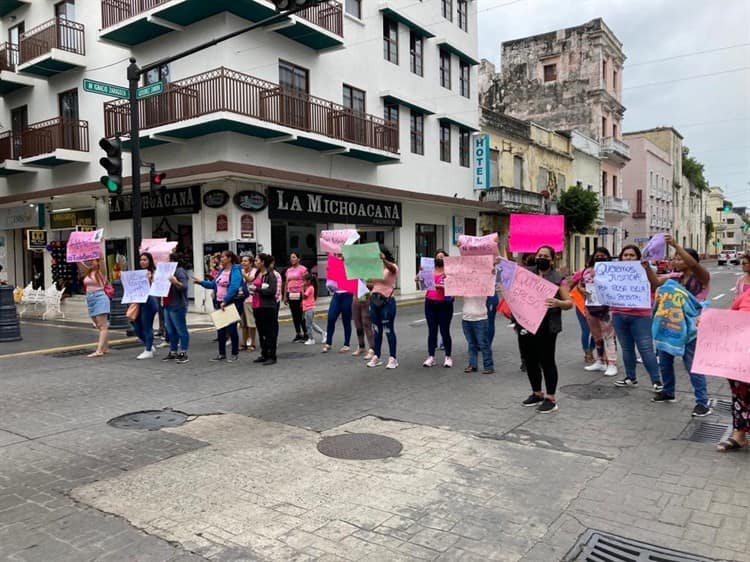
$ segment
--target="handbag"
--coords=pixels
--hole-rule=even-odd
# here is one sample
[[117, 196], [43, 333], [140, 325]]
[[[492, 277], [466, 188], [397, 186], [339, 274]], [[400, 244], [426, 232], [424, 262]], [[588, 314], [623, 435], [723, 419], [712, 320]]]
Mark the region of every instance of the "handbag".
[[140, 303], [131, 303], [128, 307], [125, 314], [126, 318], [133, 323], [138, 317], [140, 312]]
[[103, 284], [103, 289], [105, 293], [110, 300], [114, 298], [115, 294], [115, 290], [113, 286], [104, 277], [101, 273], [96, 273], [99, 277]]
[[389, 299], [382, 294], [375, 292], [377, 293], [372, 293], [370, 297], [370, 301], [376, 308], [380, 308], [386, 305]]

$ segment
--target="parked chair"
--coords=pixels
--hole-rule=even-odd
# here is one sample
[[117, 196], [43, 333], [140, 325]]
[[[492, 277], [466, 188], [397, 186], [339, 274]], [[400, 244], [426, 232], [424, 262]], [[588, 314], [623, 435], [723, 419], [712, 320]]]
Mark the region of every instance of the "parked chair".
[[45, 310], [42, 316], [42, 320], [46, 319], [48, 314], [58, 314], [65, 319], [65, 315], [61, 308], [61, 301], [64, 290], [58, 290], [57, 286], [54, 282], [45, 292]]
[[38, 312], [38, 305], [45, 303], [45, 294], [43, 289], [34, 289], [32, 283], [29, 283], [24, 289], [21, 299], [21, 303], [25, 306], [18, 315], [22, 318], [30, 306], [33, 308], [32, 312]]

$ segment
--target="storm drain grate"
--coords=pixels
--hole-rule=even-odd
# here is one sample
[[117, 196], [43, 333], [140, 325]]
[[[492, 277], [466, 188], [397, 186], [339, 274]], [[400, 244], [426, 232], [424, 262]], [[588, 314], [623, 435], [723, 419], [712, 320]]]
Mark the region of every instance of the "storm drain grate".
[[588, 530], [581, 537], [564, 559], [565, 562], [716, 562], [715, 560], [690, 554], [637, 541], [595, 530]]
[[717, 444], [730, 436], [732, 428], [731, 424], [723, 423], [716, 423], [701, 421], [690, 421], [678, 438], [680, 440], [686, 440], [701, 443], [710, 443]]
[[731, 400], [717, 399], [713, 399], [711, 402], [711, 406], [714, 411], [718, 414], [725, 414], [732, 415], [733, 409], [733, 405]]
[[628, 396], [627, 392], [613, 385], [579, 384], [573, 384], [560, 387], [560, 391], [574, 398], [582, 400], [603, 399], [611, 399], [624, 398]]
[[152, 410], [129, 413], [110, 419], [107, 424], [120, 429], [144, 429], [153, 431], [166, 427], [176, 427], [185, 423], [190, 416], [183, 412], [167, 409], [162, 410]]
[[333, 458], [352, 460], [372, 460], [398, 456], [402, 449], [402, 444], [395, 439], [385, 436], [366, 433], [349, 433], [323, 438], [318, 443], [317, 448], [320, 453]]
[[93, 349], [76, 349], [72, 350], [69, 350], [53, 353], [49, 355], [49, 357], [56, 358], [66, 358], [87, 355], [91, 353]]

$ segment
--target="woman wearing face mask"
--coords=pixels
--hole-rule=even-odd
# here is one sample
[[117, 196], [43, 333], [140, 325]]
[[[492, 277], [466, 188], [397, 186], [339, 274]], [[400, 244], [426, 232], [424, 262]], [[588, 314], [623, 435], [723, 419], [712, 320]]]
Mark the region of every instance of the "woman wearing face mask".
[[[536, 333], [532, 334], [517, 323], [516, 327], [522, 358], [525, 362], [527, 375], [532, 386], [532, 394], [521, 403], [525, 407], [536, 407], [540, 413], [548, 413], [558, 409], [555, 396], [558, 379], [558, 371], [555, 361], [556, 337], [562, 330], [562, 321], [561, 310], [568, 310], [574, 306], [570, 298], [564, 277], [553, 268], [555, 253], [554, 248], [544, 245], [537, 250], [535, 264], [531, 271], [548, 281], [558, 286], [558, 291], [555, 296], [546, 300], [547, 312]], [[544, 378], [547, 394], [542, 391], [542, 375]]]
[[[651, 332], [651, 309], [630, 308], [613, 306], [610, 310], [612, 317], [612, 323], [621, 346], [626, 375], [623, 379], [615, 381], [615, 385], [621, 387], [632, 387], [638, 384], [636, 376], [636, 346], [641, 355], [644, 367], [649, 375], [654, 393], [663, 390]], [[641, 251], [636, 245], [626, 245], [622, 250], [619, 256], [620, 261], [630, 261], [641, 260]], [[648, 263], [643, 263], [643, 267], [651, 269]]]
[[[137, 337], [144, 343], [145, 347], [144, 351], [135, 358], [141, 360], [154, 358], [154, 340], [153, 323], [159, 307], [157, 297], [153, 296], [148, 296], [147, 300], [139, 306], [139, 311], [138, 315], [133, 322], [134, 331]], [[153, 276], [156, 270], [156, 266], [151, 253], [145, 252], [140, 255], [139, 262], [140, 268], [147, 270], [149, 283], [153, 283]]]
[[433, 278], [434, 276], [434, 289], [428, 289], [425, 293], [425, 315], [428, 331], [428, 357], [423, 363], [423, 367], [431, 367], [435, 365], [435, 353], [437, 348], [438, 330], [441, 335], [445, 351], [445, 356], [443, 367], [448, 368], [453, 367], [452, 356], [452, 340], [450, 332], [450, 326], [453, 315], [453, 300], [448, 297], [447, 301], [444, 290], [444, 259], [447, 254], [444, 250], [438, 250], [435, 256]]

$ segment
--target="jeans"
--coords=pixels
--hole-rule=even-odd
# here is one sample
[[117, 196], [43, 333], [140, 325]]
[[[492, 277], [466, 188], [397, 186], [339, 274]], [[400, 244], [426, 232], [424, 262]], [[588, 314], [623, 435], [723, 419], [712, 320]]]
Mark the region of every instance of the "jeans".
[[385, 331], [389, 349], [390, 356], [396, 358], [397, 348], [397, 341], [395, 331], [396, 301], [392, 296], [386, 300], [386, 304], [380, 307], [376, 307], [371, 301], [369, 311], [373, 327], [374, 341], [374, 345], [373, 349], [376, 357], [381, 357], [381, 353], [383, 336], [383, 331]]
[[261, 353], [261, 357], [268, 359], [276, 359], [276, 355], [279, 323], [278, 325], [278, 309], [275, 305], [271, 307], [259, 307], [254, 309], [255, 316]]
[[555, 360], [556, 341], [557, 333], [550, 333], [544, 322], [536, 334], [529, 333], [517, 335], [522, 358], [526, 365], [527, 375], [534, 393], [542, 392], [542, 372], [543, 374], [547, 395], [555, 395], [558, 381], [558, 372]]
[[308, 331], [304, 317], [302, 307], [302, 299], [293, 300], [289, 299], [288, 304], [292, 317], [296, 335], [298, 336], [302, 336], [307, 340]]
[[486, 371], [494, 369], [494, 363], [488, 337], [488, 322], [485, 318], [483, 320], [473, 321], [462, 320], [462, 327], [468, 346], [468, 354], [469, 366], [476, 369], [478, 365], [478, 352], [482, 351], [483, 367]]
[[358, 345], [360, 349], [365, 349], [365, 339], [366, 337], [368, 347], [372, 349], [374, 345], [374, 337], [371, 319], [369, 313], [369, 297], [364, 300], [360, 300], [355, 297], [353, 301], [352, 309], [353, 313], [355, 328], [358, 340]]
[[487, 297], [486, 301], [487, 315], [488, 313], [487, 324], [488, 346], [492, 346], [495, 334], [495, 322], [497, 311], [497, 307], [499, 303], [499, 298], [497, 292], [494, 295]]
[[579, 324], [581, 332], [581, 347], [584, 352], [592, 352], [595, 348], [595, 342], [593, 341], [587, 319], [576, 306], [576, 314]]
[[141, 304], [139, 314], [133, 324], [135, 335], [144, 343], [146, 350], [151, 351], [153, 350], [154, 335], [153, 326], [154, 319], [158, 311], [159, 306], [156, 297], [149, 296], [146, 302]]
[[335, 327], [336, 320], [341, 316], [344, 330], [344, 345], [349, 347], [351, 338], [352, 330], [351, 322], [352, 318], [352, 307], [353, 295], [350, 293], [334, 293], [331, 299], [329, 306], [327, 320], [327, 329], [326, 344], [330, 346], [332, 343]]
[[452, 340], [450, 332], [450, 325], [452, 320], [454, 307], [452, 301], [441, 301], [425, 299], [425, 316], [428, 329], [428, 356], [434, 357], [437, 347], [438, 331], [440, 332], [445, 352], [445, 357], [451, 357], [452, 349]]
[[326, 332], [314, 322], [314, 316], [315, 310], [311, 308], [311, 309], [304, 311], [305, 324], [307, 328], [308, 332], [308, 337], [313, 339], [313, 333], [316, 333], [322, 336]]
[[[691, 371], [697, 340], [695, 339], [685, 345], [685, 351], [683, 357], [683, 362], [685, 367], [689, 374], [691, 383], [693, 387], [696, 403], [703, 406], [708, 406], [708, 398], [706, 380], [705, 375], [693, 374]], [[675, 396], [676, 380], [674, 366], [674, 356], [666, 352], [660, 350], [658, 353], [659, 363], [665, 393], [671, 396]]]
[[617, 365], [617, 355], [615, 333], [610, 314], [608, 313], [603, 317], [590, 314], [587, 320], [593, 338], [596, 343], [596, 360], [606, 365]]
[[642, 357], [644, 366], [653, 384], [661, 384], [659, 368], [654, 349], [651, 331], [652, 322], [650, 316], [640, 316], [618, 313], [613, 313], [612, 320], [617, 337], [621, 345], [626, 377], [636, 381], [636, 356], [635, 352], [636, 346]]
[[[226, 342], [227, 336], [228, 334], [231, 342], [231, 354], [234, 356], [238, 355], [239, 351], [239, 336], [237, 323], [232, 323], [225, 327], [220, 329], [217, 331], [219, 356], [226, 356]], [[234, 306], [238, 309], [238, 313], [241, 315], [243, 311], [242, 309], [243, 303], [231, 303], [225, 306]]]
[[167, 331], [168, 339], [170, 346], [170, 352], [175, 353], [178, 349], [178, 341], [180, 345], [180, 349], [183, 353], [187, 353], [189, 345], [189, 333], [187, 328], [186, 319], [187, 307], [175, 307], [165, 306], [164, 310], [165, 326]]

